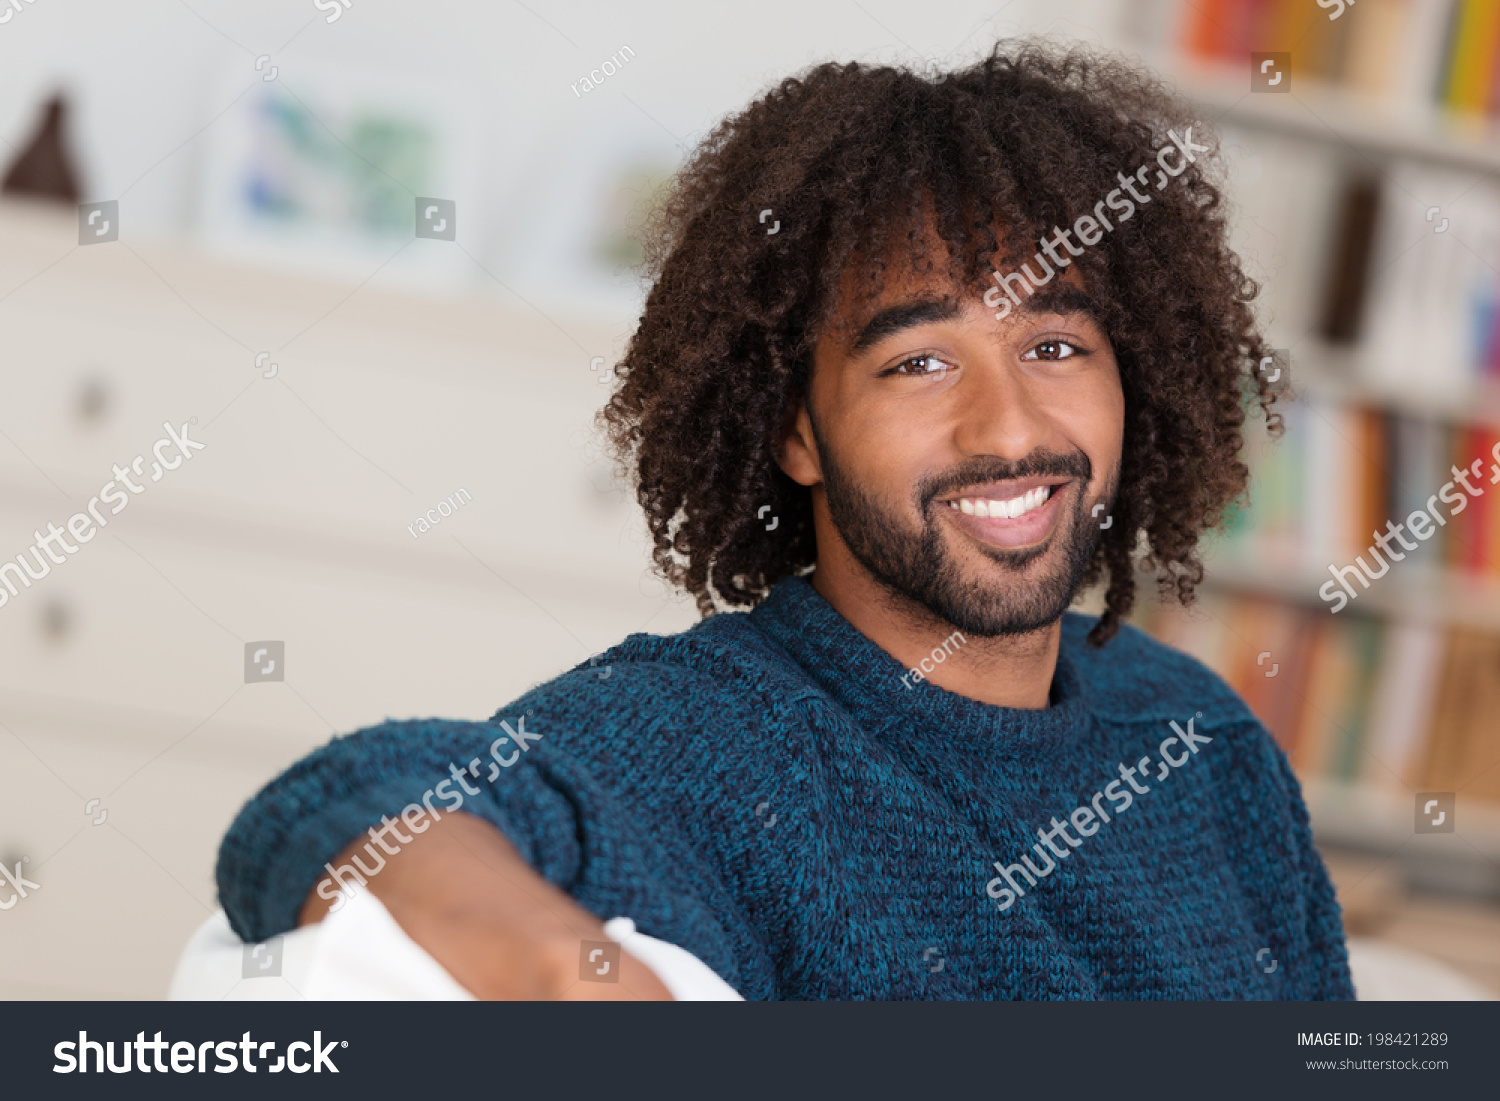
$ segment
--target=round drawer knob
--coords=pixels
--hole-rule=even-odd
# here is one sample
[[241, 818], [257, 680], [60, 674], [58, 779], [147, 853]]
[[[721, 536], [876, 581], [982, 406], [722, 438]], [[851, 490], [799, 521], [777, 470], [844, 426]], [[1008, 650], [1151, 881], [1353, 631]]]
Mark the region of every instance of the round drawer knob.
[[81, 420], [87, 423], [96, 423], [104, 419], [113, 404], [111, 391], [105, 380], [96, 376], [85, 378], [81, 383], [77, 391], [75, 408]]
[[63, 600], [54, 598], [43, 605], [41, 613], [43, 633], [50, 642], [61, 642], [70, 637], [75, 631], [75, 617], [70, 604]]

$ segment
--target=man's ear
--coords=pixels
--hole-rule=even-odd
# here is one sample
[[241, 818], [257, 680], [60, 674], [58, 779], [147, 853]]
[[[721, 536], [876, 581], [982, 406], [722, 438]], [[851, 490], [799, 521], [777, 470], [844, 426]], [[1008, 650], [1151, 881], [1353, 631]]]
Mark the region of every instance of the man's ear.
[[796, 394], [789, 400], [777, 432], [774, 451], [778, 465], [794, 481], [803, 486], [812, 486], [822, 481], [821, 466], [806, 404], [806, 395], [804, 390]]

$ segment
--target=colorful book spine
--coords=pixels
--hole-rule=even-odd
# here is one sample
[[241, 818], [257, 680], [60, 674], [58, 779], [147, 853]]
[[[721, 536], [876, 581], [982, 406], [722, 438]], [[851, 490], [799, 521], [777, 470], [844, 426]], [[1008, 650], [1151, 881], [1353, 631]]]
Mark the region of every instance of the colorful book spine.
[[1444, 98], [1445, 105], [1452, 110], [1464, 113], [1482, 113], [1488, 108], [1495, 67], [1497, 49], [1500, 45], [1500, 5], [1493, 0], [1462, 0], [1456, 9], [1456, 20]]
[[1500, 113], [1500, 4], [1493, 0], [1364, 0], [1355, 11], [1352, 1], [1339, 19], [1332, 19], [1328, 9], [1298, 0], [1182, 0], [1186, 7], [1180, 48], [1190, 57], [1228, 64], [1243, 62], [1250, 52], [1290, 52], [1292, 73], [1378, 96], [1393, 93], [1414, 103], [1440, 107], [1459, 114], [1494, 117]]
[[1500, 729], [1492, 719], [1500, 709], [1500, 632], [1447, 628], [1429, 621], [1384, 620], [1365, 616], [1333, 617], [1287, 601], [1210, 589], [1196, 614], [1159, 604], [1138, 616], [1138, 624], [1164, 642], [1193, 655], [1220, 674], [1242, 696], [1278, 742], [1301, 777], [1398, 792], [1416, 790], [1463, 790], [1468, 797], [1500, 803], [1500, 770], [1492, 767], [1500, 752]]

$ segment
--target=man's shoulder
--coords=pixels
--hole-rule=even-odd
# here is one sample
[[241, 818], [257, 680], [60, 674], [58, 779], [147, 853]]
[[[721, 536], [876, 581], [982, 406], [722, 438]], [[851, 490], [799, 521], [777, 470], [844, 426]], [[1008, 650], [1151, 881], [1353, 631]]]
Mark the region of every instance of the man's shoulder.
[[1219, 675], [1198, 660], [1158, 640], [1133, 625], [1123, 624], [1114, 638], [1098, 649], [1085, 640], [1098, 617], [1071, 612], [1064, 615], [1061, 644], [1077, 671], [1092, 708], [1099, 716], [1123, 722], [1183, 720], [1201, 711], [1200, 727], [1258, 721], [1247, 704]]
[[780, 711], [782, 705], [814, 690], [812, 682], [790, 656], [753, 624], [747, 613], [717, 613], [679, 633], [667, 635], [632, 633], [619, 643], [532, 688], [495, 716], [502, 717], [521, 705], [599, 716], [626, 713], [639, 717], [657, 715], [675, 722], [690, 722], [697, 717], [722, 719], [729, 713]]

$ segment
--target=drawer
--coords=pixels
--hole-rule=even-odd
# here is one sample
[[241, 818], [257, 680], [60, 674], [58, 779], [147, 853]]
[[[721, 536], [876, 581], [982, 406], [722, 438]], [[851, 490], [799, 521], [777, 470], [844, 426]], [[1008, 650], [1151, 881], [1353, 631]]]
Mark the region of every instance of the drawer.
[[[210, 529], [218, 541], [187, 542], [126, 511], [108, 528], [0, 607], [0, 690], [75, 697], [202, 718], [221, 705], [247, 722], [340, 730], [393, 715], [486, 716], [511, 696], [643, 628], [660, 633], [683, 629], [697, 618], [691, 604], [666, 598], [643, 581], [638, 563], [587, 571], [540, 556], [520, 557], [475, 540], [472, 557], [451, 539], [386, 546], [304, 540], [296, 558], [279, 552], [278, 540], [249, 528]], [[287, 685], [244, 683], [244, 643], [260, 640], [285, 641]], [[33, 524], [0, 512], [0, 537], [7, 549], [24, 545]]]
[[[608, 393], [589, 363], [618, 345], [622, 335], [582, 323], [559, 324], [482, 299], [452, 301], [339, 286], [238, 269], [167, 249], [141, 245], [72, 249], [54, 223], [28, 221], [0, 203], [0, 279], [18, 288], [0, 304], [0, 361], [7, 365], [0, 426], [15, 446], [0, 446], [0, 480], [55, 492], [65, 516], [80, 509], [138, 455], [151, 470], [150, 450], [168, 421], [205, 446], [140, 496], [225, 516], [294, 527], [419, 537], [417, 520], [455, 496], [472, 504], [454, 525], [499, 545], [590, 559], [641, 560], [644, 550], [637, 510], [605, 485], [609, 473], [592, 438], [592, 418]], [[249, 348], [275, 348], [276, 378], [262, 378]]]

